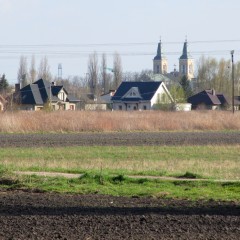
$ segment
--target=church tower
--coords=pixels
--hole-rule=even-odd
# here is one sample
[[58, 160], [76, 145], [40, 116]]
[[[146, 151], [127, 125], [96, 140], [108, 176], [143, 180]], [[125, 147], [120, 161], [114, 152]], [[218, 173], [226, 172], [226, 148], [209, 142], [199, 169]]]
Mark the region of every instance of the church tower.
[[190, 55], [188, 52], [187, 47], [188, 47], [187, 40], [184, 43], [183, 50], [182, 54], [179, 60], [179, 71], [180, 77], [186, 76], [188, 80], [190, 80], [194, 78], [194, 60]]
[[167, 58], [162, 55], [162, 52], [161, 39], [159, 43], [158, 42], [157, 55], [154, 57], [153, 62], [153, 73], [156, 74], [167, 74], [168, 70], [168, 63]]

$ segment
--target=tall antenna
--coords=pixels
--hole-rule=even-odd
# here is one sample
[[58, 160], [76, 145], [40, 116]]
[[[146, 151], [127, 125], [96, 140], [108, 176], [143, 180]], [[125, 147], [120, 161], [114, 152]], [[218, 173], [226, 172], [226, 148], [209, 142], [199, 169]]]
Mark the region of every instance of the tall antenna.
[[58, 80], [62, 80], [62, 65], [60, 62], [58, 65]]

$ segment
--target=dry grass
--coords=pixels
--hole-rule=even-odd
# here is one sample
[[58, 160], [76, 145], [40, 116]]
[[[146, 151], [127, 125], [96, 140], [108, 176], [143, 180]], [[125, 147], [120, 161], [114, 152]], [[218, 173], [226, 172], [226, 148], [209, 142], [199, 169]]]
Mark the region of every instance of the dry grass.
[[133, 112], [121, 112], [117, 111], [113, 112], [100, 112], [78, 111], [74, 112], [68, 111], [62, 111], [60, 112], [14, 112], [12, 113], [8, 112], [0, 114], [0, 132], [17, 132], [21, 133], [34, 132], [72, 132], [95, 131], [105, 132], [114, 131], [180, 131], [209, 130], [240, 130], [240, 112], [236, 112], [234, 115], [230, 112], [216, 111], [212, 111], [198, 112], [194, 111], [190, 112], [167, 112], [155, 111]]
[[109, 173], [139, 174], [152, 175], [182, 175], [187, 172], [191, 172], [206, 177], [212, 177], [217, 179], [240, 180], [240, 158], [239, 153], [240, 149], [240, 145], [235, 146], [170, 146], [164, 146], [160, 148], [158, 146], [134, 147], [115, 147], [111, 146], [89, 147], [48, 148], [22, 148], [21, 151], [18, 149], [7, 148], [3, 149], [0, 155], [0, 165], [12, 170], [17, 171], [21, 170], [26, 171], [32, 170], [37, 171], [85, 172], [87, 171], [100, 172], [102, 170]]

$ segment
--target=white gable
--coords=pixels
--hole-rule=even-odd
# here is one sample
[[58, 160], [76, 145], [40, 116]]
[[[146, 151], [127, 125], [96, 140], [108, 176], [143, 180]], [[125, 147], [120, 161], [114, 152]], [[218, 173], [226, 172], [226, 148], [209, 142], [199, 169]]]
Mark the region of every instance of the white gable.
[[133, 87], [121, 98], [142, 98], [140, 93], [138, 87]]

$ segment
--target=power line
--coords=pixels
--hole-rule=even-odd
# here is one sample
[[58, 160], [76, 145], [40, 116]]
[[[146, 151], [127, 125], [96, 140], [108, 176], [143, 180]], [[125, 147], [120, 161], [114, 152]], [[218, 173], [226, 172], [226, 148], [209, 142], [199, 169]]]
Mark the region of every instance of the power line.
[[[8, 47], [13, 48], [25, 48], [34, 47], [32, 48], [41, 47], [39, 48], [46, 47], [85, 47], [104, 46], [108, 46], [106, 47], [113, 46], [120, 46], [149, 45], [156, 45], [156, 42], [134, 42], [130, 43], [88, 43], [76, 44], [72, 43], [66, 44], [67, 43], [62, 43], [56, 44], [58, 43], [48, 44], [0, 44], [0, 48], [4, 48]], [[189, 44], [212, 43], [225, 43], [240, 42], [240, 39], [227, 39], [223, 40], [198, 40], [188, 41]], [[185, 41], [169, 41], [163, 42], [165, 41], [161, 42], [165, 45], [168, 44], [181, 44]]]

